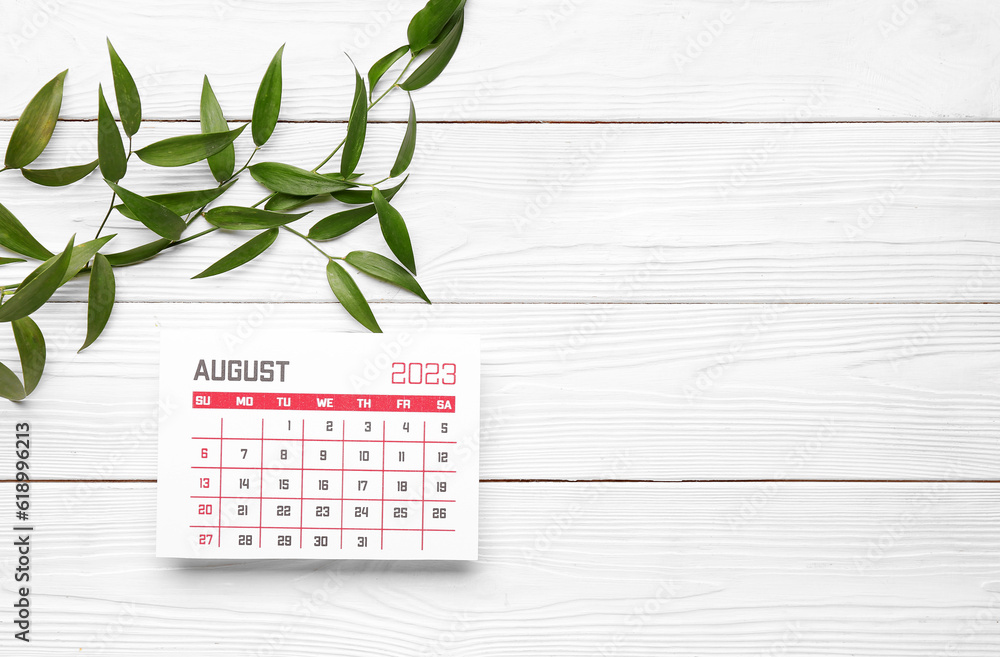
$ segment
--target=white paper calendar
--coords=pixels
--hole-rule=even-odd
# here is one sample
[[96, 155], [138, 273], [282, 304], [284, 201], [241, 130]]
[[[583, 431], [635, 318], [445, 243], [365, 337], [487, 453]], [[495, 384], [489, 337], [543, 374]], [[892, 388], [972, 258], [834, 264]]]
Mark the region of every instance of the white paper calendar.
[[309, 331], [257, 330], [244, 339], [227, 332], [164, 330], [161, 335], [157, 539], [157, 556], [194, 558], [477, 559], [478, 525], [480, 352], [478, 337], [436, 334], [344, 334]]

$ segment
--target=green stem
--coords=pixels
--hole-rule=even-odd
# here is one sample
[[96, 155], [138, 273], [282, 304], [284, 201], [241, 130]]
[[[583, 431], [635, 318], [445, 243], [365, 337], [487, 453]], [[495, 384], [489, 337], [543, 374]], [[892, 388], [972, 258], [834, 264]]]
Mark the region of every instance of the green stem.
[[341, 141], [329, 155], [318, 165], [312, 169], [312, 172], [317, 172], [319, 168], [320, 168], [330, 161], [334, 156], [346, 142], [346, 135]]
[[115, 193], [113, 193], [110, 205], [105, 216], [100, 225], [98, 229], [94, 239], [99, 238], [101, 233], [107, 222], [110, 215], [114, 208], [115, 201], [117, 197]]
[[254, 157], [261, 147], [256, 145], [255, 147], [245, 164], [241, 168], [236, 171], [226, 180], [219, 185], [221, 186], [230, 182], [238, 176], [239, 174], [248, 169], [251, 162]]
[[212, 227], [194, 235], [173, 242], [164, 248], [170, 248], [193, 240], [216, 231], [218, 230], [218, 227]]
[[280, 226], [287, 231], [292, 233], [300, 237], [321, 254], [328, 259], [334, 259], [334, 257], [329, 255], [319, 247], [310, 239], [305, 235], [285, 225]]
[[249, 207], [255, 208], [276, 196], [277, 192], [273, 192], [265, 197], [261, 199]]

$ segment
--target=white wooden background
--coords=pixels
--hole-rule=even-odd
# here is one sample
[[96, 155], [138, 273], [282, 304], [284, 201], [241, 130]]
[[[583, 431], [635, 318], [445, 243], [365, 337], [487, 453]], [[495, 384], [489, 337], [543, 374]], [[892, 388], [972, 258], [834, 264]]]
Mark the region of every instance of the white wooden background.
[[[26, 655], [825, 655], [998, 655], [1000, 646], [1000, 125], [1000, 5], [992, 0], [470, 0], [463, 43], [444, 77], [417, 95], [420, 130], [413, 177], [396, 199], [412, 229], [421, 283], [437, 303], [429, 308], [385, 286], [364, 285], [386, 330], [476, 331], [484, 336], [481, 555], [479, 563], [185, 562], [154, 559], [157, 333], [161, 326], [195, 326], [236, 333], [258, 326], [322, 325], [333, 331], [358, 329], [335, 303], [305, 245], [286, 239], [239, 274], [197, 281], [187, 279], [236, 243], [220, 234], [119, 273], [119, 306], [101, 342], [81, 354], [85, 285], [75, 281], [38, 317], [51, 347], [47, 376], [28, 402], [1, 407], [4, 436], [18, 420], [32, 423], [35, 520], [33, 643], [26, 647], [11, 640], [12, 536], [1, 531], [2, 650]], [[0, 10], [0, 142], [5, 144], [19, 110], [44, 81], [70, 66], [62, 123], [42, 164], [70, 164], [93, 158], [96, 84], [111, 85], [103, 38], [110, 35], [142, 88], [146, 119], [139, 143], [194, 130], [202, 73], [208, 73], [231, 119], [248, 119], [258, 79], [276, 47], [285, 41], [285, 103], [269, 157], [312, 165], [342, 137], [352, 86], [345, 50], [363, 67], [403, 42], [406, 22], [422, 3], [410, 0], [5, 0]], [[0, 199], [54, 249], [73, 232], [90, 236], [102, 216], [108, 190], [95, 178], [64, 190], [38, 190], [9, 173], [0, 177]], [[398, 99], [379, 106], [362, 170], [386, 168], [402, 133], [405, 108]], [[146, 193], [211, 183], [206, 168], [167, 175], [136, 172], [127, 182]], [[12, 501], [12, 444], [0, 451], [0, 500]], [[117, 221], [118, 243], [135, 244], [146, 237], [132, 222]], [[378, 244], [377, 229], [368, 225], [343, 242]], [[260, 196], [252, 181], [233, 192], [241, 200]]]

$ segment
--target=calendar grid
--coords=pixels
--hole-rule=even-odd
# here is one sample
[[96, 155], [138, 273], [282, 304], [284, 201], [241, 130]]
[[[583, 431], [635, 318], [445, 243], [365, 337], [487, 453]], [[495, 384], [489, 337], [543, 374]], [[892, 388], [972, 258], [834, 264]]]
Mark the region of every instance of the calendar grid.
[[[385, 532], [420, 532], [420, 552], [426, 549], [426, 532], [453, 532], [452, 528], [426, 526], [427, 501], [441, 504], [456, 504], [458, 499], [427, 499], [428, 474], [437, 475], [455, 474], [457, 470], [428, 468], [427, 451], [431, 445], [456, 445], [456, 440], [427, 440], [427, 420], [420, 422], [420, 440], [404, 438], [410, 431], [411, 421], [401, 420], [402, 433], [396, 428], [390, 433], [388, 420], [382, 419], [382, 435], [365, 440], [347, 438], [347, 419], [341, 420], [341, 438], [307, 438], [307, 420], [303, 417], [299, 424], [298, 436], [275, 436], [275, 427], [269, 429], [266, 418], [260, 418], [259, 436], [251, 438], [245, 430], [236, 429], [237, 436], [226, 436], [226, 420], [220, 416], [219, 437], [189, 436], [194, 441], [210, 440], [219, 441], [219, 465], [189, 465], [192, 471], [213, 470], [219, 473], [217, 494], [192, 494], [189, 499], [196, 500], [213, 499], [218, 505], [214, 513], [219, 518], [215, 524], [190, 524], [191, 529], [213, 528], [218, 532], [215, 546], [222, 547], [223, 530], [257, 529], [255, 539], [259, 550], [265, 547], [265, 530], [299, 530], [299, 549], [305, 548], [305, 533], [309, 531], [340, 532], [340, 549], [344, 550], [344, 532], [379, 532], [379, 552], [386, 549]], [[342, 443], [339, 467], [307, 467], [307, 444], [319, 442], [334, 446], [338, 440]], [[340, 503], [340, 522], [326, 526], [306, 526], [306, 501]], [[341, 475], [340, 497], [306, 495], [307, 481], [306, 473], [337, 473]], [[420, 472], [420, 499], [412, 497], [388, 497], [386, 473], [397, 473], [413, 476]], [[379, 474], [380, 478], [380, 497], [347, 497], [347, 482], [349, 473]], [[380, 458], [376, 461], [382, 467], [347, 467], [355, 464], [347, 461], [347, 443], [366, 444], [382, 447]], [[362, 523], [358, 526], [351, 526], [344, 514], [347, 501], [376, 504], [380, 514], [379, 522]], [[420, 445], [419, 467], [386, 467], [389, 462], [389, 446], [395, 444], [401, 446]], [[418, 506], [420, 515], [419, 526], [398, 527], [386, 522], [386, 512], [401, 513], [386, 504], [407, 504], [411, 509]], [[286, 448], [281, 446], [282, 460], [272, 463], [265, 450], [274, 440], [284, 444], [299, 443], [298, 466], [281, 466]], [[248, 480], [237, 474], [237, 480], [223, 480], [227, 472], [244, 472], [257, 470], [258, 481], [258, 496], [253, 496], [247, 491], [243, 494], [226, 494], [227, 481], [236, 481], [240, 490], [245, 488]], [[299, 525], [266, 522], [265, 510], [272, 501], [277, 501], [279, 509], [284, 508], [284, 513], [278, 512], [279, 518], [290, 515], [288, 505], [281, 506], [282, 502], [298, 501]], [[280, 490], [269, 491], [268, 474], [285, 473], [300, 473], [298, 500], [294, 495], [294, 488], [281, 495], [288, 487], [289, 479], [278, 479]], [[257, 502], [257, 524], [228, 524], [229, 514], [235, 509], [238, 515], [246, 515], [246, 504]], [[245, 460], [247, 456], [247, 445], [252, 442], [259, 446], [260, 452], [256, 467], [250, 462], [237, 460], [241, 450]], [[401, 448], [398, 459], [401, 466], [416, 465], [411, 458], [408, 462], [405, 457], [416, 455]], [[250, 539], [239, 536], [239, 545], [252, 546]], [[407, 491], [400, 480], [397, 487], [400, 491]], [[436, 491], [441, 494], [445, 489], [439, 483]], [[278, 536], [279, 540], [291, 541], [290, 537]], [[235, 503], [235, 507], [226, 507], [226, 502]], [[404, 513], [394, 518], [407, 518]], [[213, 510], [208, 508], [208, 514], [212, 516]], [[290, 421], [287, 429], [293, 429]], [[439, 510], [435, 507], [435, 519]]]

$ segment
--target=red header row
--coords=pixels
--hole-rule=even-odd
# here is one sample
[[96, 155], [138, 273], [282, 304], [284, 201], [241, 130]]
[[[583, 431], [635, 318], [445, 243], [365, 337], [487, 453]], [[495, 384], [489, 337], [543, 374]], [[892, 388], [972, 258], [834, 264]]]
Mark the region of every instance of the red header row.
[[194, 391], [192, 402], [193, 408], [221, 409], [332, 411], [389, 412], [455, 413], [455, 396], [391, 395], [352, 395], [340, 394], [332, 395], [293, 393], [259, 393], [205, 392]]

